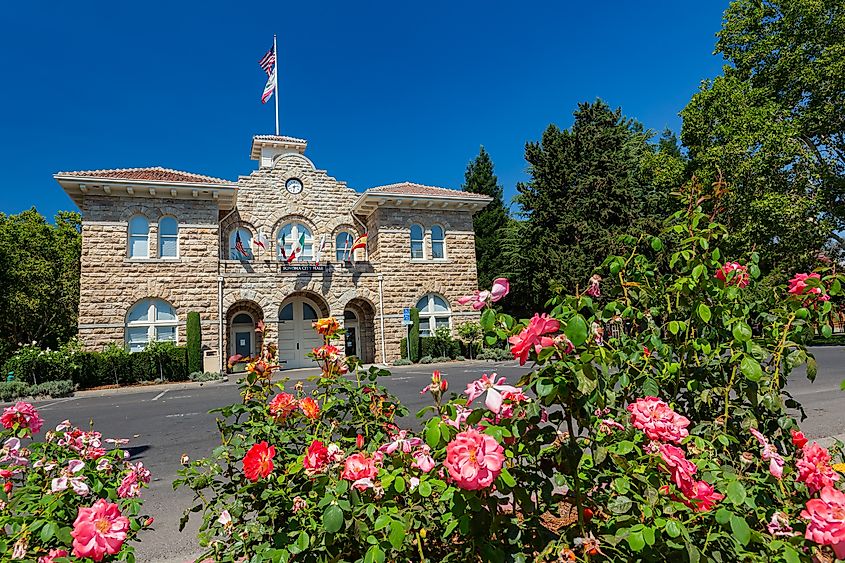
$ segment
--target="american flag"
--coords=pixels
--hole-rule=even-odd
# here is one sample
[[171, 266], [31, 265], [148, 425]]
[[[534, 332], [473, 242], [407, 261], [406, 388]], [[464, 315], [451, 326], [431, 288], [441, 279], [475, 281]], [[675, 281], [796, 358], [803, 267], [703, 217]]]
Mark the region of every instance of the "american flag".
[[259, 63], [262, 68], [269, 77], [274, 69], [276, 61], [276, 54], [273, 47], [262, 57]]
[[238, 252], [244, 257], [248, 257], [248, 253], [244, 247], [239, 233], [237, 233], [236, 236], [236, 240], [235, 247]]

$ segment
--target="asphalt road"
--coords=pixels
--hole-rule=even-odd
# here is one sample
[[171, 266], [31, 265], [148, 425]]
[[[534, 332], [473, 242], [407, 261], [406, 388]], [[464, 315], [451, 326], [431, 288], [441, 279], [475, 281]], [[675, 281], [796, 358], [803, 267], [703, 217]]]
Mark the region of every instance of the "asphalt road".
[[[167, 385], [102, 392], [81, 393], [73, 398], [36, 402], [48, 428], [66, 419], [84, 427], [91, 421], [105, 437], [130, 438], [129, 448], [135, 461], [142, 461], [153, 472], [153, 482], [145, 494], [144, 512], [155, 516], [155, 530], [142, 535], [143, 542], [137, 547], [137, 560], [141, 562], [187, 562], [199, 549], [194, 537], [200, 521], [194, 516], [183, 533], [178, 533], [178, 523], [183, 509], [191, 506], [192, 496], [186, 488], [173, 492], [171, 484], [179, 467], [179, 457], [184, 453], [195, 459], [204, 456], [219, 443], [213, 416], [207, 411], [239, 400], [237, 387], [233, 380], [227, 383]], [[795, 398], [804, 405], [808, 418], [802, 424], [805, 434], [814, 438], [845, 434], [845, 392], [839, 391], [839, 382], [845, 378], [845, 347], [824, 347], [814, 349], [819, 368], [816, 382], [811, 384], [800, 370], [791, 376], [788, 388]], [[411, 414], [404, 422], [406, 426], [417, 426], [415, 412], [430, 403], [429, 395], [421, 396], [420, 389], [428, 382], [432, 368], [440, 369], [448, 378], [451, 391], [461, 392], [468, 382], [478, 378], [482, 373], [495, 371], [513, 383], [528, 370], [515, 363], [464, 362], [425, 366], [411, 366], [391, 368], [393, 375], [383, 383], [407, 405]], [[316, 370], [297, 370], [285, 374], [299, 381], [316, 374]]]

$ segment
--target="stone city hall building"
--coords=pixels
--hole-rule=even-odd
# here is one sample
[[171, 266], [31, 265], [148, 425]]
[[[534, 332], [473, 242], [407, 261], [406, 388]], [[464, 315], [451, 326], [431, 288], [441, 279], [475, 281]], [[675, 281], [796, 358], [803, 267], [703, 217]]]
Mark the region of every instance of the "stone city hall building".
[[[99, 350], [109, 343], [124, 344], [131, 352], [143, 349], [153, 339], [184, 344], [186, 315], [193, 310], [200, 313], [203, 345], [218, 354], [221, 368], [231, 354], [252, 355], [261, 348], [254, 327], [263, 319], [268, 338], [278, 342], [280, 358], [288, 369], [312, 365], [306, 353], [321, 343], [311, 324], [316, 318], [332, 316], [342, 320], [346, 329], [344, 351], [367, 362], [387, 362], [400, 357], [400, 340], [405, 334], [403, 308], [419, 308], [422, 336], [476, 317], [477, 313], [457, 305], [457, 298], [478, 289], [472, 216], [491, 200], [486, 196], [407, 182], [375, 187], [358, 192], [320, 170], [305, 156], [306, 140], [284, 136], [260, 135], [253, 137], [251, 156], [259, 168], [236, 182], [159, 167], [65, 172], [53, 176], [83, 212], [79, 338], [87, 348]], [[366, 234], [366, 245], [352, 253], [349, 249]]]

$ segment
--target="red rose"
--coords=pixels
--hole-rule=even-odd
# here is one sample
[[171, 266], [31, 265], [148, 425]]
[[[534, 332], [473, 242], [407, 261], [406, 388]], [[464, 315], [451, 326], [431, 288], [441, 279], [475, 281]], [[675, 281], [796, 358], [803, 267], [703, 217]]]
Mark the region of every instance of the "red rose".
[[254, 482], [266, 477], [273, 471], [274, 466], [272, 459], [275, 454], [275, 446], [269, 446], [265, 440], [260, 443], [253, 445], [247, 453], [243, 460], [244, 469], [244, 473], [247, 478]]

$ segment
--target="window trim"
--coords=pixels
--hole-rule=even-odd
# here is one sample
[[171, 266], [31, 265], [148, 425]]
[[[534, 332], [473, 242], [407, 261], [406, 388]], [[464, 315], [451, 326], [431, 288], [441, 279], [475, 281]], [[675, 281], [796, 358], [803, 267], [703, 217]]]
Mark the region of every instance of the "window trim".
[[[435, 292], [429, 292], [419, 297], [416, 301], [414, 307], [418, 308], [420, 323], [420, 336], [423, 336], [423, 331], [428, 331], [427, 336], [433, 336], [436, 329], [436, 318], [440, 318], [447, 317], [450, 331], [453, 329], [453, 312], [449, 300], [442, 294]], [[434, 297], [438, 297], [446, 303], [447, 311], [443, 312], [436, 312], [433, 305]], [[427, 299], [427, 303], [425, 308], [416, 307], [423, 299]], [[424, 320], [428, 320], [428, 328], [423, 327]]]
[[[157, 257], [163, 260], [178, 260], [180, 257], [180, 228], [178, 220], [174, 215], [164, 215], [158, 220], [157, 242], [158, 248]], [[168, 219], [172, 219], [176, 225], [176, 230], [175, 235], [163, 235], [175, 240], [175, 255], [164, 256], [162, 253], [162, 246], [163, 238], [161, 225], [163, 221]]]
[[[315, 241], [314, 230], [302, 220], [295, 219], [284, 223], [280, 226], [276, 234], [275, 240], [276, 250], [276, 259], [283, 262], [287, 258], [282, 258], [280, 252], [283, 247], [290, 245], [292, 249], [292, 242], [288, 243], [287, 240], [283, 246], [281, 236], [284, 229], [290, 225], [291, 229], [296, 225], [302, 227], [307, 231], [306, 240], [304, 247], [311, 246], [310, 255], [306, 255], [304, 250], [302, 256], [305, 258], [297, 258], [294, 262], [314, 262], [315, 245], [320, 243]], [[287, 249], [285, 249], [285, 255], [287, 256]]]
[[[254, 254], [252, 246], [254, 235], [247, 225], [240, 224], [230, 231], [228, 238], [228, 246], [227, 259], [242, 262], [254, 260]], [[249, 253], [247, 257], [241, 258], [233, 257], [235, 252], [236, 236], [239, 231], [244, 231], [248, 236], [245, 246]]]
[[[134, 214], [129, 220], [127, 224], [127, 258], [134, 260], [147, 260], [151, 258], [150, 247], [150, 221], [144, 214]], [[146, 254], [143, 256], [133, 254], [134, 245], [133, 238], [137, 238], [135, 237], [146, 239]], [[146, 225], [146, 232], [143, 234], [139, 234], [133, 233], [132, 223], [137, 219], [143, 219]]]
[[[422, 261], [426, 259], [425, 238], [426, 230], [421, 223], [411, 223], [409, 230], [409, 241], [410, 261]], [[421, 256], [414, 256], [414, 244], [419, 242]], [[415, 227], [419, 227], [421, 239], [414, 239], [413, 231]]]
[[[446, 230], [444, 226], [438, 223], [434, 223], [429, 230], [429, 234], [431, 250], [431, 260], [436, 261], [444, 261], [448, 260], [446, 241]], [[439, 228], [443, 237], [438, 241], [442, 246], [442, 257], [436, 257], [434, 250], [435, 240], [433, 235], [433, 231], [435, 228]]]
[[[127, 351], [132, 352], [129, 336], [130, 329], [135, 328], [147, 328], [147, 339], [144, 347], [140, 351], [144, 350], [152, 342], [159, 341], [157, 338], [157, 328], [173, 328], [174, 340], [162, 340], [162, 342], [171, 342], [175, 345], [178, 345], [179, 339], [179, 318], [175, 307], [168, 301], [160, 298], [148, 297], [138, 301], [127, 310], [124, 323], [124, 340]], [[147, 305], [147, 321], [129, 321], [130, 313], [145, 302]], [[173, 312], [174, 320], [160, 321], [156, 320], [159, 302], [167, 305]]]

